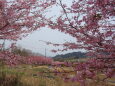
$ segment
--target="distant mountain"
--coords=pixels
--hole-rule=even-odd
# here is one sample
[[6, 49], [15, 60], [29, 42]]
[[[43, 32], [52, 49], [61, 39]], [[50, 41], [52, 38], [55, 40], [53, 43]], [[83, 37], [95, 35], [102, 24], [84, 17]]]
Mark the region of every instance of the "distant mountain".
[[79, 58], [83, 58], [87, 57], [86, 54], [87, 53], [81, 52], [74, 52], [65, 54], [57, 55], [53, 58], [61, 58], [59, 57], [64, 58], [72, 58], [70, 57]]
[[69, 60], [81, 58], [85, 58], [89, 56], [85, 55], [87, 54], [83, 52], [73, 52], [71, 53], [63, 54], [54, 56], [53, 59], [56, 60], [60, 61]]

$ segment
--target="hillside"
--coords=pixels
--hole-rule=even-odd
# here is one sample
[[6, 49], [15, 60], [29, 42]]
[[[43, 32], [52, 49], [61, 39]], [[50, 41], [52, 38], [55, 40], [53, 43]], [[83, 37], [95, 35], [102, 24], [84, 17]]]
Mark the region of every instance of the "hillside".
[[57, 61], [63, 61], [68, 60], [72, 60], [75, 59], [73, 60], [80, 58], [84, 58], [89, 57], [85, 54], [87, 53], [81, 52], [74, 52], [70, 53], [64, 54], [54, 56], [53, 59]]

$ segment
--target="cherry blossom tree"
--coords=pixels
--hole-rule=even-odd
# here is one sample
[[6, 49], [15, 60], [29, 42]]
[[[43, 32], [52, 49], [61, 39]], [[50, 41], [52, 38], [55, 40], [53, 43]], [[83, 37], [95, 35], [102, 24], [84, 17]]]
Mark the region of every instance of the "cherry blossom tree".
[[[108, 78], [114, 77], [115, 75], [115, 69], [114, 71], [115, 65], [115, 23], [115, 0], [102, 0], [104, 1], [98, 0], [73, 0], [71, 7], [69, 7], [65, 4], [62, 3], [62, 0], [58, 0], [60, 1], [56, 3], [61, 6], [62, 9], [61, 14], [55, 21], [51, 20], [48, 20], [48, 24], [50, 28], [54, 29], [58, 29], [60, 31], [70, 35], [75, 38], [76, 38], [76, 43], [69, 43], [69, 42], [62, 44], [52, 44], [55, 45], [56, 46], [61, 45], [65, 46], [63, 50], [57, 50], [58, 51], [62, 51], [70, 49], [84, 49], [89, 53], [87, 54], [95, 58], [92, 58], [88, 60], [89, 61], [83, 63], [79, 63], [75, 69], [76, 74], [73, 80], [80, 82], [83, 85], [81, 86], [85, 86], [86, 84], [87, 79], [94, 79], [95, 81], [97, 73], [105, 74], [107, 76], [102, 81], [106, 80]], [[46, 43], [51, 44], [53, 43], [48, 42]], [[56, 52], [56, 50], [52, 50], [54, 51], [52, 52]]]
[[[0, 0], [0, 39], [3, 40], [13, 40], [15, 41], [21, 39], [21, 38], [26, 36], [33, 31], [34, 31], [40, 28], [41, 27], [45, 26], [44, 15], [42, 14], [46, 12], [44, 11], [50, 6], [54, 4], [55, 3], [49, 0]], [[6, 59], [10, 59], [9, 60], [6, 61], [14, 60], [12, 58], [12, 56], [15, 56], [13, 55], [9, 55], [9, 57], [7, 55], [6, 57], [6, 52], [8, 55], [8, 51], [9, 50], [5, 51], [5, 53], [1, 52], [0, 51], [1, 56], [0, 58]], [[3, 46], [3, 44], [1, 44], [1, 49]], [[10, 52], [9, 52], [10, 54], [12, 53]], [[11, 47], [12, 49], [12, 44]], [[5, 56], [2, 55], [4, 54]], [[11, 59], [10, 57], [11, 56]]]
[[43, 14], [45, 9], [46, 9], [53, 4], [55, 4], [48, 0], [41, 1], [43, 0], [24, 0], [26, 1], [22, 0], [0, 0], [0, 39], [6, 39], [17, 40], [17, 39], [22, 37], [23, 36], [28, 35], [25, 33], [28, 33], [37, 29], [43, 26], [45, 26], [43, 18], [45, 16], [41, 15]]

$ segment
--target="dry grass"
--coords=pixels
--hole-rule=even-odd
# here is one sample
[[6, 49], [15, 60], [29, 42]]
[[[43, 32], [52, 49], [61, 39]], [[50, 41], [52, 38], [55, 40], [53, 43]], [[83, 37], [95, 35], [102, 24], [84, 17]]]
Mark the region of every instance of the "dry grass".
[[[12, 68], [7, 68], [7, 67], [1, 70], [7, 73], [7, 76], [11, 75], [14, 74], [12, 75], [19, 74], [20, 76], [20, 80], [19, 78], [20, 83], [21, 83], [23, 84], [18, 86], [80, 86], [79, 83], [74, 82], [70, 81], [68, 82], [64, 82], [64, 80], [58, 76], [53, 75], [55, 74], [49, 73], [41, 74], [40, 72], [46, 71], [44, 72], [52, 71], [52, 69], [49, 69], [48, 66], [39, 66], [35, 67], [29, 66], [23, 66], [25, 67], [16, 68], [10, 69]], [[87, 83], [88, 85], [89, 86], [115, 86], [115, 83], [109, 82], [98, 82], [90, 80], [89, 79]], [[73, 69], [65, 67], [64, 70], [68, 71]], [[115, 81], [115, 78], [111, 79], [107, 80], [109, 81]], [[58, 67], [59, 71], [63, 71], [60, 67], [59, 69]], [[104, 75], [100, 75], [100, 78], [104, 77]], [[70, 75], [72, 75], [75, 73], [70, 73]], [[13, 86], [17, 86], [19, 85], [15, 85]], [[0, 86], [4, 86], [2, 85], [0, 85]]]

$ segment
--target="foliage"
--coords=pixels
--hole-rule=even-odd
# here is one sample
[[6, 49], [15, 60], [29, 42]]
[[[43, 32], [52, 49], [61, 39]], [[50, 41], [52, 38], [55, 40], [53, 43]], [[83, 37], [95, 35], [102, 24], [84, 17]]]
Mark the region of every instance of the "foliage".
[[28, 64], [41, 65], [51, 65], [53, 61], [53, 59], [48, 57], [40, 56], [29, 56], [26, 60], [25, 62]]
[[[80, 63], [74, 68], [76, 73], [76, 75], [70, 79], [69, 80], [80, 82], [82, 86], [87, 86], [85, 85], [89, 83], [86, 83], [89, 79], [92, 80], [98, 81], [98, 73], [105, 74], [107, 77], [99, 81], [106, 81], [106, 79], [111, 78], [115, 76], [115, 72], [114, 68], [115, 64], [115, 52], [115, 22], [115, 0], [102, 0], [104, 1], [98, 0], [73, 0], [71, 7], [69, 7], [65, 4], [63, 4], [61, 0], [58, 1], [60, 2], [56, 4], [61, 6], [63, 10], [61, 16], [60, 14], [56, 20], [50, 18], [48, 19], [44, 17], [44, 10], [55, 3], [57, 2], [54, 0], [29, 0], [25, 1], [21, 0], [14, 0], [10, 1], [6, 0], [0, 0], [0, 39], [15, 40], [16, 40], [27, 35], [27, 33], [29, 33], [41, 27], [45, 27], [47, 24], [49, 28], [56, 29], [60, 31], [70, 35], [75, 38], [76, 38], [76, 43], [71, 43], [67, 42], [63, 44], [53, 44], [56, 46], [61, 45], [65, 46], [63, 50], [57, 50], [59, 51], [64, 51], [70, 49], [84, 49], [89, 52], [90, 57], [91, 56], [95, 58], [90, 59], [86, 62]], [[0, 54], [0, 58], [8, 64], [10, 65], [15, 64], [13, 65], [17, 64], [21, 57], [12, 53], [11, 52], [6, 50], [7, 51], [1, 51]], [[50, 60], [42, 60], [45, 59], [31, 57], [29, 60], [32, 64], [39, 64], [38, 61], [42, 61], [42, 63], [48, 63], [52, 61]], [[68, 75], [66, 75], [64, 79], [68, 79]], [[56, 52], [56, 50], [53, 50], [53, 52]], [[51, 44], [53, 43], [49, 43], [47, 44]]]
[[25, 0], [27, 1], [19, 0], [14, 0], [10, 1], [6, 0], [0, 0], [0, 36], [1, 34], [0, 39], [6, 39], [17, 40], [17, 38], [21, 38], [22, 36], [26, 36], [26, 33], [28, 33], [37, 29], [43, 26], [44, 26], [43, 18], [42, 14], [47, 7], [49, 7], [49, 4], [54, 4], [50, 1], [48, 0], [40, 1], [42, 0], [37, 1], [39, 0]]
[[[54, 4], [52, 1], [48, 0], [43, 0], [45, 1], [39, 0], [25, 0], [27, 1], [21, 0], [0, 0], [0, 39], [3, 40], [11, 40], [15, 41], [22, 38], [23, 37], [27, 36], [29, 32], [30, 33], [38, 29], [41, 27], [45, 26], [45, 23], [43, 13], [45, 13], [45, 9], [46, 9], [50, 6]], [[8, 61], [8, 64], [15, 64], [17, 63], [17, 59], [21, 57], [19, 55], [15, 55], [10, 52], [11, 51], [9, 48], [9, 51], [1, 52], [0, 53], [0, 59], [4, 59], [2, 60]], [[3, 44], [0, 44], [0, 48], [4, 47]], [[13, 43], [10, 48], [11, 48], [15, 45]], [[13, 63], [12, 61], [13, 58]]]
[[115, 69], [114, 71], [115, 63], [115, 39], [115, 4], [115, 0], [102, 0], [104, 1], [98, 0], [73, 0], [73, 1], [70, 7], [68, 5], [64, 4], [63, 4], [61, 0], [58, 0], [60, 1], [56, 3], [59, 5], [60, 5], [63, 10], [61, 12], [63, 13], [55, 19], [57, 20], [50, 19], [52, 20], [48, 20], [48, 26], [53, 29], [57, 29], [60, 31], [70, 35], [75, 38], [76, 38], [76, 43], [71, 43], [67, 42], [63, 44], [55, 44], [48, 42], [46, 43], [48, 44], [52, 44], [55, 46], [63, 45], [65, 49], [61, 50], [51, 50], [54, 52], [61, 51], [65, 51], [69, 49], [85, 49], [88, 53], [88, 55], [94, 57], [83, 63], [79, 63], [74, 69], [75, 69], [76, 75], [71, 79], [74, 81], [80, 82], [82, 86], [86, 86], [88, 81], [88, 79], [97, 80], [98, 80], [96, 76], [98, 72], [106, 75], [106, 78], [102, 79], [102, 81], [106, 81], [107, 78], [111, 78], [115, 76]]

